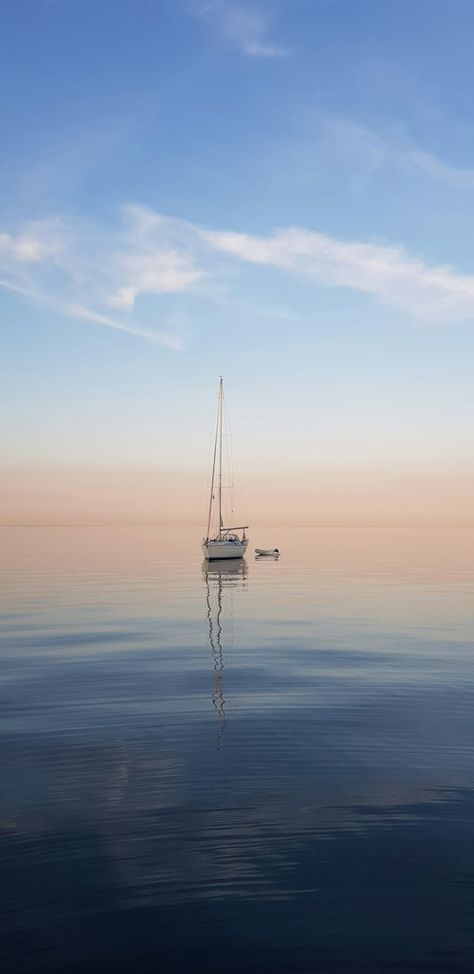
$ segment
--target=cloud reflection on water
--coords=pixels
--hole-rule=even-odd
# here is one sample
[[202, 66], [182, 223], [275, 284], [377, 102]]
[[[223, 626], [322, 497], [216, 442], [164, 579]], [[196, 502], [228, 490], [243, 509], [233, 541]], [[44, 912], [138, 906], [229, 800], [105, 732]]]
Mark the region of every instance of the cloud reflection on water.
[[169, 536], [126, 532], [82, 538], [67, 530], [18, 540], [15, 573], [5, 572], [6, 614], [0, 631], [2, 663], [0, 690], [3, 774], [0, 855], [10, 896], [4, 908], [8, 971], [103, 970], [150, 969], [220, 972], [224, 955], [226, 970], [301, 972], [311, 970], [473, 970], [474, 952], [469, 919], [474, 904], [473, 811], [474, 677], [472, 655], [472, 574], [462, 545], [456, 562], [456, 539], [443, 559], [444, 542], [433, 540], [421, 551], [414, 540], [388, 534], [362, 559], [363, 538], [348, 537], [345, 550], [339, 534], [312, 537], [310, 550], [288, 537], [279, 563], [202, 564], [183, 535], [168, 549]]

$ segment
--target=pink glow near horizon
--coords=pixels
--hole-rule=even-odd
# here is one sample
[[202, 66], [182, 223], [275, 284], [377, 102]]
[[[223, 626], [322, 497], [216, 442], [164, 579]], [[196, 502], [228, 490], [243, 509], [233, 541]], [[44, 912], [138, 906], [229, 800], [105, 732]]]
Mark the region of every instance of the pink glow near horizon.
[[[308, 474], [283, 471], [281, 475], [263, 473], [247, 477], [241, 503], [236, 502], [236, 513], [253, 524], [352, 524], [427, 524], [474, 524], [473, 485], [473, 470], [444, 468], [429, 470], [393, 470], [361, 469], [325, 470]], [[198, 472], [92, 470], [41, 467], [41, 469], [11, 467], [3, 472], [0, 493], [1, 512], [0, 522], [7, 525], [22, 524], [166, 524], [200, 525], [204, 524], [207, 500], [207, 486]]]

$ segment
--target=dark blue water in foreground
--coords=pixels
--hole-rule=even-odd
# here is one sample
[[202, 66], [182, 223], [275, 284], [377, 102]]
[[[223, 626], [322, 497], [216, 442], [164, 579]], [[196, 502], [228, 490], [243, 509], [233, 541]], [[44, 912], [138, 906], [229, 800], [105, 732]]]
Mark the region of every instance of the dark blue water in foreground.
[[259, 531], [251, 543], [282, 547], [281, 559], [202, 568], [198, 530], [127, 529], [1, 529], [2, 609], [0, 632], [0, 684], [2, 932], [3, 972], [259, 972], [472, 972], [474, 968], [474, 762], [473, 531], [334, 530]]

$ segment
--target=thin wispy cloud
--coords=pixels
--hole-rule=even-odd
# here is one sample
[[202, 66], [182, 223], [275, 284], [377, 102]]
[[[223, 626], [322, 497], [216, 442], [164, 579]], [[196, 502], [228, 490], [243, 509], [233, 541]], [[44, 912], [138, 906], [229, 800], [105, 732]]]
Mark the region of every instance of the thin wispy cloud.
[[141, 328], [130, 326], [124, 323], [86, 307], [79, 305], [66, 306], [57, 308], [69, 317], [76, 320], [90, 322], [138, 337], [143, 338], [153, 343], [175, 350], [181, 349], [183, 346], [182, 341], [177, 337], [171, 334], [156, 332]]
[[192, 5], [192, 10], [199, 16], [208, 22], [219, 35], [236, 46], [247, 56], [259, 58], [277, 58], [288, 55], [287, 50], [269, 41], [267, 36], [271, 20], [270, 14], [266, 10], [250, 5], [243, 5], [234, 3], [229, 0], [196, 0]]
[[30, 223], [22, 232], [15, 234], [4, 232], [0, 234], [0, 260], [17, 264], [25, 264], [41, 262], [55, 256], [61, 248], [61, 242], [56, 231], [58, 227], [55, 220], [42, 222], [38, 221]]
[[[61, 316], [126, 333], [172, 349], [183, 348], [182, 338], [167, 327], [165, 331], [142, 326], [134, 313], [137, 300], [144, 295], [178, 294], [187, 290], [203, 276], [203, 271], [196, 269], [193, 255], [172, 244], [172, 233], [156, 232], [162, 221], [157, 215], [149, 214], [143, 209], [130, 207], [122, 211], [122, 218], [115, 228], [106, 230], [92, 222], [61, 218], [29, 223], [15, 232], [0, 232], [0, 287], [22, 296], [31, 303], [47, 308]], [[150, 239], [150, 223], [156, 228]]]
[[133, 309], [137, 298], [141, 294], [155, 294], [174, 293], [185, 290], [201, 276], [199, 272], [186, 257], [174, 252], [158, 251], [151, 254], [128, 255], [121, 258], [119, 262], [126, 280], [133, 282], [119, 288], [109, 299], [110, 304], [117, 307]]
[[237, 233], [207, 233], [206, 238], [211, 245], [241, 261], [274, 268], [306, 277], [323, 286], [347, 288], [377, 297], [384, 303], [401, 309], [416, 317], [434, 321], [464, 320], [474, 317], [474, 275], [464, 275], [447, 266], [431, 266], [418, 258], [410, 256], [404, 248], [375, 243], [339, 241], [326, 235], [300, 228], [279, 230], [269, 237], [259, 237]]
[[456, 189], [470, 191], [474, 190], [474, 168], [456, 167], [451, 165], [431, 154], [412, 145], [405, 150], [405, 158], [422, 172], [439, 181]]
[[[261, 267], [260, 306], [252, 308], [252, 317], [291, 319], [294, 313], [288, 301], [283, 312], [274, 306], [272, 278], [267, 275], [267, 268], [295, 279], [303, 278], [320, 288], [342, 288], [365, 294], [412, 317], [428, 321], [450, 323], [474, 318], [474, 275], [458, 273], [453, 267], [431, 264], [401, 247], [375, 241], [341, 240], [303, 227], [283, 228], [264, 236], [212, 230], [183, 220], [164, 216], [148, 208], [134, 205], [122, 208], [116, 225], [106, 230], [92, 222], [53, 219], [0, 233], [0, 287], [69, 319], [123, 332], [172, 349], [183, 348], [183, 333], [188, 327], [187, 312], [182, 303], [185, 298], [208, 302], [221, 299], [224, 281], [228, 300], [243, 307], [248, 303], [244, 266]], [[148, 295], [146, 314], [140, 299]], [[150, 327], [150, 315], [161, 327]]]
[[315, 176], [331, 177], [336, 172], [353, 186], [364, 189], [376, 173], [389, 171], [400, 172], [420, 173], [435, 181], [460, 191], [474, 191], [474, 168], [455, 166], [420, 147], [412, 140], [404, 129], [392, 124], [380, 132], [351, 119], [339, 116], [329, 117], [316, 113], [316, 118], [309, 123], [311, 129], [317, 128], [295, 154], [298, 167], [308, 180]]
[[45, 307], [54, 312], [58, 315], [76, 321], [82, 321], [97, 325], [145, 339], [153, 343], [172, 349], [181, 349], [183, 344], [180, 338], [171, 334], [155, 332], [131, 325], [79, 304], [71, 304], [59, 296], [36, 289], [33, 285], [18, 285], [0, 277], [0, 288], [21, 296], [28, 302], [40, 307]]

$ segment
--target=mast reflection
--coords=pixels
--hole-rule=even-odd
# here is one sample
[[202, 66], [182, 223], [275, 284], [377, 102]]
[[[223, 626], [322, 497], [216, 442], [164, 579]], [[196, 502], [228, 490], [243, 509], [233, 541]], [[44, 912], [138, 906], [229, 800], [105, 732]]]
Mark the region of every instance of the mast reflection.
[[237, 587], [245, 588], [245, 579], [249, 569], [243, 559], [203, 561], [203, 572], [206, 588], [206, 612], [208, 624], [208, 637], [212, 657], [214, 674], [214, 686], [212, 696], [213, 706], [220, 724], [218, 747], [227, 722], [222, 678], [224, 667], [224, 646], [233, 640], [233, 593]]

